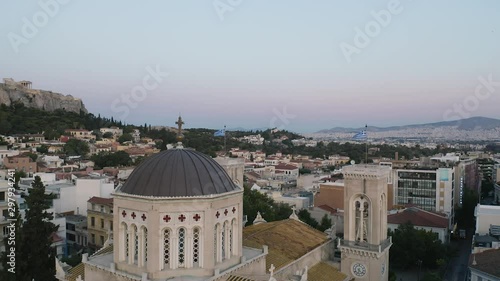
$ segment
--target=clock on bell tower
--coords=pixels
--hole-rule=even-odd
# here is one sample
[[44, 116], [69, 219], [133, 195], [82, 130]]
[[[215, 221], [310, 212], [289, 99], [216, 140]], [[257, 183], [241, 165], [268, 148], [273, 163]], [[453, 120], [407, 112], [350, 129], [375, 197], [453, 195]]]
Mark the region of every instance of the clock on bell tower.
[[339, 241], [338, 247], [341, 251], [341, 271], [357, 280], [377, 280], [388, 281], [387, 267], [389, 260], [389, 250], [392, 243], [391, 238], [387, 236], [387, 191], [390, 168], [376, 165], [351, 165], [343, 168], [344, 180], [344, 239]]

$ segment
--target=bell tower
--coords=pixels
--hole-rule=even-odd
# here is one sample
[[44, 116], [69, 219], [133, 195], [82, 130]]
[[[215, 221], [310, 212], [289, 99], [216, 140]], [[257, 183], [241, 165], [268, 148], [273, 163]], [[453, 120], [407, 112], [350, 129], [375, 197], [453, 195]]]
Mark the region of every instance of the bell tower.
[[390, 170], [388, 167], [373, 165], [351, 165], [343, 168], [344, 180], [345, 185], [344, 192], [344, 239], [339, 241], [338, 245], [341, 252], [341, 271], [356, 280], [387, 281], [388, 276], [389, 249], [392, 244], [391, 237], [387, 238], [387, 189]]

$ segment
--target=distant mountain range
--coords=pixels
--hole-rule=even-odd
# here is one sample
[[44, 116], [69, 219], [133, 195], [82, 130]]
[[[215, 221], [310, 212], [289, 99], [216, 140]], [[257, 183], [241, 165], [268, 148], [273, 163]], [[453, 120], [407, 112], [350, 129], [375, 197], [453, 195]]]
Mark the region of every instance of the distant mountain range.
[[[411, 129], [433, 129], [443, 127], [454, 127], [458, 130], [468, 131], [477, 130], [489, 130], [497, 128], [500, 128], [500, 120], [491, 118], [483, 117], [472, 117], [470, 118], [452, 121], [446, 121], [433, 123], [421, 124], [399, 126], [383, 127], [368, 126], [368, 132], [378, 132], [397, 131]], [[351, 133], [360, 131], [365, 129], [365, 127], [356, 128], [334, 127], [335, 128], [321, 130], [317, 132], [322, 134], [329, 133]]]

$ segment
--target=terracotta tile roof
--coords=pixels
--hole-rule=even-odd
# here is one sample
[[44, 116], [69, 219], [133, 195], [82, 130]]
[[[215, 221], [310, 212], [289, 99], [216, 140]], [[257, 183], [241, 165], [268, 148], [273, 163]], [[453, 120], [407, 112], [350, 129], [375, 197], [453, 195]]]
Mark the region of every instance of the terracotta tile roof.
[[327, 236], [323, 233], [305, 224], [291, 219], [286, 220], [271, 222], [248, 226], [243, 229], [243, 245], [247, 247], [260, 248], [264, 245], [268, 245], [269, 249], [269, 253], [266, 259], [266, 268], [268, 268], [273, 264], [278, 269], [292, 262], [327, 241]]
[[[469, 260], [469, 268], [477, 270], [500, 278], [500, 267], [498, 266], [500, 263], [500, 249], [490, 249], [492, 250], [487, 250], [480, 253], [470, 255]], [[473, 263], [475, 259], [475, 264]]]
[[418, 226], [434, 227], [443, 228], [447, 228], [449, 224], [449, 219], [443, 215], [426, 211], [415, 207], [411, 207], [397, 213], [388, 215], [387, 222], [393, 224], [404, 224], [410, 221], [413, 225]]
[[346, 279], [347, 275], [344, 274], [334, 267], [326, 263], [322, 262], [321, 262], [309, 269], [308, 274], [308, 281], [342, 281]]
[[54, 232], [55, 233], [52, 233], [50, 237], [51, 237], [52, 243], [56, 243], [59, 242], [64, 241], [64, 239], [58, 235], [58, 234]]
[[90, 198], [87, 202], [95, 204], [99, 204], [104, 205], [113, 206], [113, 198], [105, 198], [99, 197], [93, 196], [95, 197]]
[[322, 210], [330, 212], [332, 214], [337, 213], [337, 209], [331, 207], [327, 205], [321, 205], [317, 207], [321, 209], [322, 209]]
[[255, 172], [248, 172], [244, 174], [248, 175], [246, 176], [250, 176], [256, 178], [261, 178], [260, 174], [259, 174]]
[[275, 166], [275, 169], [278, 170], [297, 170], [298, 168], [298, 167], [294, 165], [284, 164], [279, 164]]

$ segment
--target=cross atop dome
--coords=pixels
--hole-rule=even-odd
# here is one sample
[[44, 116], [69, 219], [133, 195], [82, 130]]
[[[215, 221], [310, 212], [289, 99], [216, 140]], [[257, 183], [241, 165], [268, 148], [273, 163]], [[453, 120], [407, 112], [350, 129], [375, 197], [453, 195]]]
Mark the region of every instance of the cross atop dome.
[[179, 114], [178, 120], [174, 123], [178, 125], [178, 129], [177, 136], [178, 146], [181, 146], [182, 148], [182, 140], [184, 139], [184, 135], [182, 133], [182, 126], [184, 123], [180, 115]]

